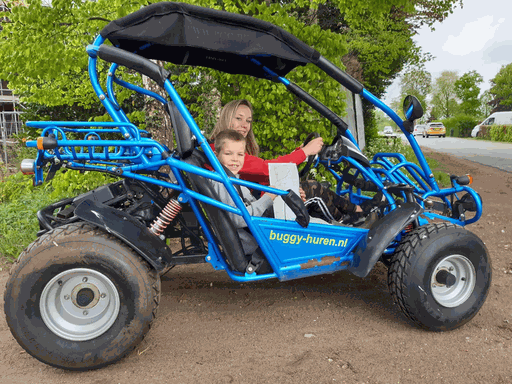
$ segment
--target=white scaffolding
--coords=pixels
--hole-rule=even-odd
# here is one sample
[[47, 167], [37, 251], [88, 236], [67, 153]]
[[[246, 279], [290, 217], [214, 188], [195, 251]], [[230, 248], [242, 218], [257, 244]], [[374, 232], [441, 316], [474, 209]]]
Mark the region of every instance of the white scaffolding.
[[23, 123], [20, 117], [20, 113], [17, 109], [19, 103], [19, 99], [7, 86], [7, 82], [3, 80], [0, 80], [0, 134], [2, 142], [3, 155], [1, 160], [7, 164], [8, 160], [7, 152], [7, 145], [11, 143], [8, 142], [10, 136], [23, 132]]

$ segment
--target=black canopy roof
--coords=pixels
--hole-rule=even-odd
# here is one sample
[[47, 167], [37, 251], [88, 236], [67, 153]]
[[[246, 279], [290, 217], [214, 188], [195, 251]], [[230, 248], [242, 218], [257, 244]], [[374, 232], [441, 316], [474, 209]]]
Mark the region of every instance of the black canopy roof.
[[149, 59], [156, 59], [178, 64], [208, 67], [232, 74], [243, 74], [259, 77], [267, 77], [260, 67], [250, 62], [246, 56], [255, 58], [278, 75], [283, 76], [299, 65], [317, 62], [321, 56], [318, 52], [288, 32], [270, 23], [251, 17], [191, 5], [183, 3], [163, 2], [147, 6], [127, 16], [111, 22], [101, 31], [101, 35], [120, 48], [132, 52]]

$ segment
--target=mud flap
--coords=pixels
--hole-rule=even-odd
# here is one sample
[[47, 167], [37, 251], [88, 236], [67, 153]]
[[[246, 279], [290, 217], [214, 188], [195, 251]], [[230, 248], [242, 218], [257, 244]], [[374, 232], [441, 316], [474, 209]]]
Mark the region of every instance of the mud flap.
[[146, 226], [125, 212], [117, 210], [109, 206], [86, 199], [78, 205], [74, 212], [74, 214], [83, 220], [103, 229], [118, 238], [139, 254], [154, 268], [159, 272], [163, 270], [167, 265], [167, 261], [172, 257], [172, 253], [164, 242], [155, 235], [150, 232]]
[[352, 264], [347, 268], [350, 272], [359, 277], [366, 277], [377, 262], [387, 247], [403, 229], [403, 228], [416, 219], [423, 210], [419, 204], [415, 203], [404, 203], [398, 208], [392, 211], [378, 221], [374, 223], [367, 235], [361, 241], [354, 252], [354, 258]]

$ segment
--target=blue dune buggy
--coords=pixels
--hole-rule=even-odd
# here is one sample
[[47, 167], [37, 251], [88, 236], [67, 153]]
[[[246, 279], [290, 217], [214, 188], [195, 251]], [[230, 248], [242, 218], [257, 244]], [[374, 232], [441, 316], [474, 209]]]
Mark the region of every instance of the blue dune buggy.
[[[379, 260], [389, 268], [388, 282], [391, 295], [409, 320], [420, 327], [435, 331], [451, 330], [468, 322], [483, 306], [491, 282], [491, 267], [486, 247], [479, 238], [462, 227], [482, 217], [482, 198], [469, 186], [469, 176], [451, 176], [452, 187], [440, 190], [412, 133], [414, 120], [422, 116], [422, 106], [410, 95], [404, 101], [405, 121], [356, 81], [302, 41], [274, 25], [249, 17], [178, 3], [156, 3], [108, 24], [88, 49], [90, 78], [94, 89], [113, 121], [108, 123], [48, 121], [26, 123], [43, 131], [39, 138], [26, 144], [39, 150], [35, 160], [24, 160], [22, 170], [35, 173], [36, 186], [52, 176], [59, 168], [104, 172], [117, 176], [121, 179], [80, 196], [59, 201], [39, 211], [40, 237], [21, 254], [11, 271], [5, 293], [5, 314], [13, 336], [29, 354], [52, 366], [75, 370], [98, 368], [116, 361], [135, 348], [149, 330], [160, 300], [160, 276], [176, 265], [210, 263], [215, 270], [224, 270], [234, 281], [247, 282], [276, 278], [282, 281], [344, 270], [365, 278]], [[336, 192], [359, 204], [369, 198], [365, 191], [380, 193], [385, 203], [378, 206], [381, 216], [369, 229], [313, 222], [303, 202], [292, 190], [277, 189], [238, 179], [219, 164], [208, 142], [168, 78], [170, 73], [149, 59], [194, 66], [208, 67], [234, 74], [243, 74], [277, 82], [337, 127], [337, 136], [309, 164], [323, 165], [337, 180]], [[362, 153], [343, 119], [285, 77], [295, 66], [313, 64], [352, 92], [360, 95], [388, 114], [404, 133], [419, 161], [419, 166], [394, 153], [378, 153], [371, 161]], [[176, 149], [172, 151], [132, 124], [116, 100], [113, 83], [159, 100], [169, 113], [176, 140]], [[239, 186], [280, 195], [296, 216], [294, 220], [250, 216], [238, 192]], [[252, 255], [245, 255], [239, 237], [228, 213], [242, 216], [272, 271], [262, 274], [252, 269]], [[115, 77], [119, 64], [149, 77], [168, 92], [166, 98]], [[208, 179], [223, 183], [237, 207], [220, 202]], [[104, 90], [98, 80], [97, 59], [112, 63]], [[168, 243], [172, 238], [181, 240], [182, 248], [174, 253]]]

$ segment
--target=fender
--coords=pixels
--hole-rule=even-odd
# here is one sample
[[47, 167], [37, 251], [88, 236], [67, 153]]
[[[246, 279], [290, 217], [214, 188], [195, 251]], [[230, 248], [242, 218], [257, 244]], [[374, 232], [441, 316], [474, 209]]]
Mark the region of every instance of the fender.
[[150, 232], [146, 226], [128, 214], [103, 204], [86, 199], [77, 206], [74, 212], [76, 216], [85, 221], [103, 229], [116, 237], [135, 251], [159, 272], [168, 266], [168, 260], [172, 258], [172, 253], [165, 243], [157, 236]]
[[375, 222], [365, 238], [359, 243], [354, 252], [354, 259], [350, 266], [347, 268], [350, 272], [359, 277], [366, 277], [377, 262], [385, 250], [391, 242], [401, 232], [405, 226], [414, 221], [423, 210], [419, 204], [414, 203], [405, 203], [376, 222]]

